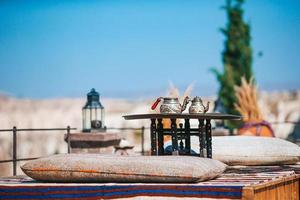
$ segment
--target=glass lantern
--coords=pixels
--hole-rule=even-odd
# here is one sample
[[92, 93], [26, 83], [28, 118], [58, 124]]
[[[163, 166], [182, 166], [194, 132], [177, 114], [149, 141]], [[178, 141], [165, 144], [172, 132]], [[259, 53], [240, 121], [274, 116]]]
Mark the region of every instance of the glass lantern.
[[100, 102], [100, 100], [99, 102], [100, 97], [99, 93], [93, 88], [87, 95], [87, 101], [85, 105], [82, 109], [83, 127], [83, 132], [104, 131], [105, 131], [104, 114], [104, 108]]

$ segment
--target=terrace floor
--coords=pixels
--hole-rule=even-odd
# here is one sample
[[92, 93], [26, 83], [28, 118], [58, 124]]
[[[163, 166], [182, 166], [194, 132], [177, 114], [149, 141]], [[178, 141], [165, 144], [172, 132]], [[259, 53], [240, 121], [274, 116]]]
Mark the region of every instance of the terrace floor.
[[173, 199], [182, 197], [194, 199], [195, 198], [235, 199], [299, 199], [299, 191], [300, 165], [287, 165], [283, 166], [235, 167], [230, 167], [218, 178], [208, 181], [191, 184], [153, 184], [145, 183], [96, 183], [46, 183], [38, 182], [26, 176], [5, 177], [0, 179], [0, 197], [6, 199], [43, 199], [47, 198], [56, 199], [77, 199], [81, 198], [88, 199], [105, 199], [128, 198], [147, 199], [164, 198], [168, 197]]

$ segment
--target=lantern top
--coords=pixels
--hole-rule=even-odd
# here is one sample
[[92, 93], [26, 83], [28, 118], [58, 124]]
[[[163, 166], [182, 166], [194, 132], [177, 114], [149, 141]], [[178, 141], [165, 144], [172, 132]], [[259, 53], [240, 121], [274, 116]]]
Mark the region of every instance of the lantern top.
[[82, 108], [85, 109], [95, 108], [99, 108], [103, 109], [104, 108], [100, 102], [99, 99], [100, 99], [100, 95], [93, 87], [90, 92], [87, 95], [87, 101], [84, 107]]

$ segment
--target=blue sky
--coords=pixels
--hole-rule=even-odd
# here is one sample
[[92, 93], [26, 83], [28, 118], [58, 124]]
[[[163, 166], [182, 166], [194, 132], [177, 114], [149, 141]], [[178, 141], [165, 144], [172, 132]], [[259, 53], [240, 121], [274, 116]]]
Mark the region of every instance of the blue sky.
[[[103, 96], [132, 98], [139, 97], [155, 97], [164, 93], [170, 80], [182, 90], [193, 82], [195, 86], [194, 93], [201, 96], [216, 94], [219, 85], [208, 69], [213, 66], [222, 69], [221, 54], [223, 47], [224, 38], [218, 29], [225, 26], [226, 20], [225, 12], [219, 8], [225, 3], [221, 0], [149, 0], [65, 1], [59, 0], [45, 1], [31, 1], [0, 1], [0, 91], [18, 97], [38, 98], [77, 97], [83, 96], [94, 86]], [[245, 19], [251, 24], [252, 44], [254, 52], [254, 61], [253, 65], [256, 78], [260, 88], [266, 90], [300, 89], [300, 38], [300, 1], [296, 0], [281, 1], [277, 0], [248, 0], [244, 6], [245, 10]], [[259, 51], [263, 51], [263, 57], [257, 57]]]

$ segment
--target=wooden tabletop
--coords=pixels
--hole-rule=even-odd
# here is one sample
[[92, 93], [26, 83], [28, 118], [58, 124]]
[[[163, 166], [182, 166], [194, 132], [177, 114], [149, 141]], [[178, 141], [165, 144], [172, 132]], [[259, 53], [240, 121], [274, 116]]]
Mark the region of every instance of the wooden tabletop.
[[[71, 133], [69, 134], [71, 142], [77, 141], [84, 142], [82, 141], [87, 141], [87, 142], [91, 141], [95, 142], [100, 141], [104, 142], [107, 141], [111, 141], [116, 140], [120, 141], [121, 139], [120, 135], [116, 133], [105, 132], [101, 132], [99, 133]], [[68, 134], [65, 134], [64, 137], [64, 138], [66, 142], [68, 138]]]
[[140, 114], [128, 115], [122, 116], [126, 119], [125, 120], [147, 119], [155, 119], [168, 118], [175, 119], [179, 118], [186, 119], [211, 119], [230, 120], [241, 120], [242, 118], [241, 116], [237, 115], [226, 114], [220, 113], [206, 113], [194, 114], [183, 113], [179, 114]]
[[[66, 142], [70, 142], [70, 147], [75, 148], [100, 148], [118, 145], [121, 139], [120, 135], [116, 133], [104, 132], [100, 132], [98, 133], [74, 133], [66, 134], [65, 133], [64, 138]], [[67, 140], [70, 139], [70, 141]]]

